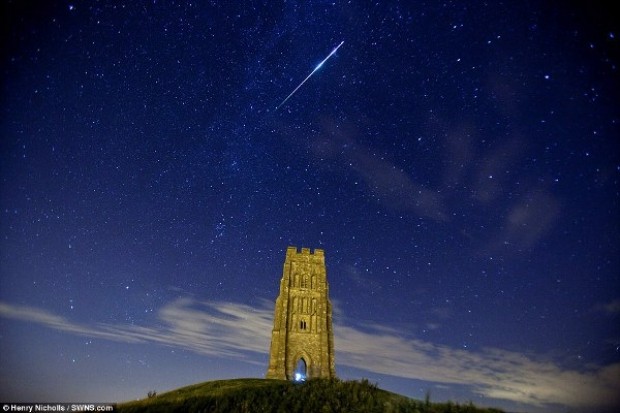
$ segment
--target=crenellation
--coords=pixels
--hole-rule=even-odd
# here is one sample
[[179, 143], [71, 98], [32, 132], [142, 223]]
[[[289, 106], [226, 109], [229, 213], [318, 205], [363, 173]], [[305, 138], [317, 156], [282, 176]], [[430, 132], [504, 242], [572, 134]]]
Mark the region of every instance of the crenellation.
[[324, 257], [324, 250], [319, 248], [312, 249], [307, 247], [298, 248], [294, 246], [287, 247], [286, 256], [313, 256], [318, 258], [320, 257]]

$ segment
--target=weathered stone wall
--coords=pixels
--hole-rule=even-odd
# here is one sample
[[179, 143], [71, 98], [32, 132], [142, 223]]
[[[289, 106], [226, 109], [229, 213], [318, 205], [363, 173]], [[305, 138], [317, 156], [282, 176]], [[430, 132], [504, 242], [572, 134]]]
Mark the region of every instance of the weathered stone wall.
[[308, 378], [325, 377], [335, 377], [334, 352], [332, 322], [332, 311], [326, 274], [324, 251], [320, 249], [311, 252], [309, 248], [302, 248], [300, 252], [294, 247], [288, 247], [280, 287], [280, 292], [275, 306], [269, 367], [265, 377], [275, 379], [292, 379], [297, 362], [302, 359], [306, 362]]

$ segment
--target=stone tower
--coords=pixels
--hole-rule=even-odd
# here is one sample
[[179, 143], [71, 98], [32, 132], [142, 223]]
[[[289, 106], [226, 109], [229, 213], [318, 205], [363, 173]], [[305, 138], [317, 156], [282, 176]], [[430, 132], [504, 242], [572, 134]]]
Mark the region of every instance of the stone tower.
[[300, 253], [296, 247], [288, 247], [280, 287], [280, 292], [275, 305], [274, 326], [272, 332], [269, 367], [265, 378], [271, 379], [294, 380], [296, 367], [303, 366], [305, 371], [303, 375], [309, 378], [335, 378], [334, 349], [332, 323], [332, 308], [329, 300], [324, 253], [323, 249], [315, 249], [313, 254], [309, 248], [302, 248]]

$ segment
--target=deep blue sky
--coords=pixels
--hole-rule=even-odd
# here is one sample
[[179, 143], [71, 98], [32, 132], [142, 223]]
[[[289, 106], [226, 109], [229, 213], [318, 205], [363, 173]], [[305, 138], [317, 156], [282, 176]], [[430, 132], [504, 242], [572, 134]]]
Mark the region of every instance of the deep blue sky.
[[[344, 379], [368, 378], [385, 388], [414, 397], [465, 402], [527, 411], [612, 410], [620, 406], [620, 286], [618, 40], [617, 17], [595, 5], [512, 2], [501, 5], [466, 2], [415, 4], [408, 2], [215, 2], [26, 2], [4, 0], [3, 5], [0, 181], [0, 401], [121, 401], [206, 380], [235, 377], [261, 377], [266, 373], [271, 323], [287, 246], [324, 248], [334, 311], [337, 374]], [[343, 40], [341, 48], [276, 112], [275, 108]]]

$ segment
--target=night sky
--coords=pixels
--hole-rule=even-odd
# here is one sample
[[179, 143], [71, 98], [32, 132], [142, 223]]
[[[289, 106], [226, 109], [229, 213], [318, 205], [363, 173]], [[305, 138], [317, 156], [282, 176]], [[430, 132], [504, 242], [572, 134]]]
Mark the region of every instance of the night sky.
[[[208, 380], [265, 376], [274, 308], [287, 246], [324, 248], [333, 306], [337, 375], [344, 380], [366, 378], [382, 387], [414, 398], [473, 403], [528, 412], [613, 411], [620, 406], [620, 134], [618, 17], [594, 3], [516, 1], [505, 4], [466, 2], [266, 2], [107, 1], [43, 2], [3, 0], [0, 128], [0, 401], [124, 401]], [[278, 106], [342, 41], [341, 46], [285, 103]]]

